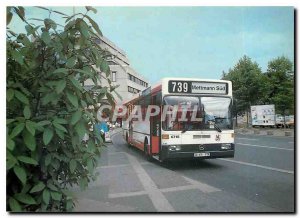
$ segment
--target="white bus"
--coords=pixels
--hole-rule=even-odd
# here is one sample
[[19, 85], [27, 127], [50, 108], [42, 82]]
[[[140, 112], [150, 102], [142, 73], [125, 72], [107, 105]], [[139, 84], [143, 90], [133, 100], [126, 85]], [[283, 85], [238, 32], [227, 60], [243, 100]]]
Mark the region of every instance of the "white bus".
[[[128, 144], [142, 150], [148, 158], [153, 158], [162, 161], [171, 159], [190, 158], [204, 159], [234, 157], [234, 136], [232, 110], [232, 82], [223, 80], [211, 80], [180, 78], [164, 78], [160, 83], [143, 91], [130, 100], [124, 103], [127, 108], [127, 113], [123, 118], [123, 135]], [[139, 105], [141, 106], [141, 115], [143, 119], [136, 119], [135, 115], [133, 119], [128, 119], [132, 114], [136, 114], [139, 111], [134, 109]], [[161, 110], [153, 116], [147, 117], [146, 111], [154, 114], [153, 108], [149, 109], [149, 105], [155, 106]]]

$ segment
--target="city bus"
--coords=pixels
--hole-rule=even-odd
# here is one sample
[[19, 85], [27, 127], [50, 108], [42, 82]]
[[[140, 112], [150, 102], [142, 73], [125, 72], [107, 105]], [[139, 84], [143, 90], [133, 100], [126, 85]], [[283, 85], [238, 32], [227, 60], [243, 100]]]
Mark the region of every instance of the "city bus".
[[[143, 151], [148, 159], [156, 159], [160, 161], [189, 158], [196, 159], [223, 158], [229, 158], [234, 157], [235, 148], [232, 109], [233, 100], [232, 97], [232, 85], [231, 81], [221, 80], [210, 80], [183, 78], [164, 78], [157, 84], [152, 87], [149, 87], [141, 93], [137, 94], [131, 99], [123, 104], [128, 108], [126, 114], [123, 118], [123, 135], [129, 146], [133, 146]], [[155, 106], [158, 112], [154, 113]], [[134, 110], [139, 106], [140, 110]], [[140, 111], [140, 116], [136, 113]], [[148, 112], [152, 116], [147, 116]]]

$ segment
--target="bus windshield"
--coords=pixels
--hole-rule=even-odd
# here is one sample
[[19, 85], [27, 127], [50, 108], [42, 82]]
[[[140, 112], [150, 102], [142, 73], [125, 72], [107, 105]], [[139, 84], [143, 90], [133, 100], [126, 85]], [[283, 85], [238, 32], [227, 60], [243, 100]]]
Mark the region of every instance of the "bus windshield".
[[[164, 106], [164, 110], [168, 111], [164, 118], [162, 115], [162, 126], [164, 130], [173, 131], [182, 131], [182, 132], [194, 130], [215, 130], [219, 131], [233, 129], [232, 116], [232, 104], [231, 98], [225, 97], [214, 97], [192, 96], [165, 96], [163, 102]], [[175, 109], [176, 108], [176, 112], [172, 113]]]

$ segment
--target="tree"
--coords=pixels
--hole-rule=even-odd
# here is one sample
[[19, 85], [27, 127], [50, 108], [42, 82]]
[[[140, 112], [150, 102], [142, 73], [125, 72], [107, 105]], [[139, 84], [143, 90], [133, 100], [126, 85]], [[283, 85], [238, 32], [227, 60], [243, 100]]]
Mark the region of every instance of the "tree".
[[287, 58], [282, 56], [272, 60], [268, 63], [268, 67], [266, 73], [269, 85], [269, 89], [268, 96], [269, 102], [275, 104], [275, 110], [284, 115], [285, 115], [287, 111], [294, 113], [294, 78], [293, 63]]
[[[68, 188], [74, 185], [79, 185], [83, 190], [92, 179], [96, 178], [95, 170], [103, 141], [99, 134], [91, 130], [96, 121], [96, 112], [88, 109], [92, 105], [95, 109], [97, 105], [105, 96], [113, 103], [111, 92], [116, 88], [111, 86], [110, 75], [110, 70], [106, 60], [108, 53], [102, 50], [94, 40], [102, 34], [96, 22], [87, 15], [91, 10], [96, 14], [96, 9], [88, 6], [85, 14], [79, 13], [69, 16], [57, 11], [50, 10], [46, 8], [40, 8], [49, 11], [49, 18], [43, 19], [33, 19], [41, 24], [37, 26], [29, 23], [25, 16], [25, 11], [23, 7], [7, 7], [7, 25], [11, 20], [14, 14], [18, 15], [24, 23], [27, 32], [18, 34], [7, 28], [7, 36], [6, 40], [7, 50], [6, 100], [7, 104], [6, 139], [7, 210], [14, 211], [70, 211], [74, 206], [72, 195]], [[110, 87], [101, 87], [97, 69], [104, 71]], [[62, 26], [51, 20], [51, 14], [63, 16], [66, 24]], [[89, 90], [85, 90], [82, 84], [89, 78], [94, 82], [95, 86]], [[89, 135], [89, 141], [85, 142], [81, 140], [85, 134]]]
[[234, 113], [236, 116], [245, 112], [247, 112], [247, 124], [248, 122], [248, 111], [250, 110], [250, 106], [256, 104], [260, 103], [263, 95], [264, 95], [266, 87], [265, 83], [266, 83], [265, 75], [262, 72], [259, 66], [256, 62], [252, 62], [250, 58], [246, 56], [243, 56], [234, 67], [233, 69], [229, 69], [228, 73], [223, 72], [223, 79], [232, 81], [233, 87], [233, 96], [235, 101], [234, 108]]

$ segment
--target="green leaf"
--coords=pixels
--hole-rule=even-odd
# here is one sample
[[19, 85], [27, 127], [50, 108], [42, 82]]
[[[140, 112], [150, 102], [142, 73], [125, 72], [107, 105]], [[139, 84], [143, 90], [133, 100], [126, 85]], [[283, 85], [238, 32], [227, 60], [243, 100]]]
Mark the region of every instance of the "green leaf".
[[55, 128], [55, 131], [58, 136], [62, 139], [64, 140], [64, 135], [63, 131], [59, 130], [60, 129]]
[[24, 108], [23, 112], [25, 119], [29, 119], [31, 117], [31, 113], [30, 109], [28, 105], [27, 104]]
[[45, 158], [45, 166], [49, 166], [49, 165], [51, 162], [51, 154], [47, 154]]
[[54, 127], [62, 131], [67, 133], [68, 132], [65, 127], [60, 124], [59, 124], [55, 122], [53, 122]]
[[10, 23], [13, 16], [14, 15], [10, 12], [8, 12], [7, 15], [7, 20], [6, 25], [10, 25], [8, 24]]
[[38, 162], [30, 157], [24, 156], [19, 156], [16, 158], [22, 162], [29, 164], [36, 165], [38, 165]]
[[50, 29], [51, 26], [54, 30], [57, 28], [57, 24], [52, 20], [48, 18], [44, 20], [45, 27], [48, 29]]
[[44, 130], [43, 137], [43, 141], [45, 145], [49, 144], [49, 143], [53, 137], [54, 133], [53, 134], [53, 129], [49, 128], [47, 128]]
[[90, 36], [88, 30], [89, 28], [86, 23], [82, 20], [81, 19], [79, 26], [80, 24], [80, 31], [82, 35], [86, 38], [89, 38]]
[[13, 140], [9, 137], [7, 137], [7, 148], [12, 151], [13, 151], [15, 147], [15, 143], [14, 140]]
[[45, 31], [41, 34], [41, 37], [44, 42], [44, 43], [48, 45], [51, 41], [51, 36], [50, 38], [49, 32]]
[[11, 197], [9, 198], [9, 202], [10, 210], [13, 212], [21, 212], [22, 210], [21, 206], [18, 201]]
[[54, 74], [56, 74], [61, 73], [65, 75], [67, 75], [68, 71], [68, 69], [64, 68], [59, 68], [55, 70], [51, 73]]
[[86, 131], [85, 123], [81, 121], [79, 122], [75, 125], [75, 129], [80, 139], [82, 139], [84, 136], [87, 130]]
[[94, 8], [90, 6], [85, 6], [85, 7], [87, 11], [92, 10], [96, 15], [97, 11], [95, 8]]
[[19, 179], [23, 184], [26, 184], [27, 179], [26, 170], [25, 172], [24, 168], [21, 167], [16, 165], [16, 167], [15, 165], [13, 169], [14, 171], [14, 172]]
[[88, 18], [89, 22], [91, 23], [93, 27], [100, 36], [104, 36], [103, 35], [97, 23], [92, 19], [88, 16], [87, 15], [84, 17]]
[[10, 50], [12, 55], [12, 58], [20, 64], [23, 65], [24, 63], [23, 57], [21, 53], [17, 50]]
[[33, 197], [27, 194], [21, 193], [17, 194], [15, 194], [14, 197], [16, 199], [20, 202], [21, 202], [28, 205], [32, 205], [37, 204], [37, 203]]
[[45, 188], [45, 184], [44, 183], [40, 181], [41, 182], [37, 182], [39, 183], [35, 185], [30, 191], [30, 193], [40, 192], [41, 191]]
[[73, 207], [73, 201], [72, 200], [68, 200], [66, 204], [66, 207], [67, 211], [71, 210]]
[[82, 117], [82, 112], [83, 111], [79, 110], [74, 113], [72, 115], [70, 124], [73, 125], [75, 125]]
[[26, 25], [25, 28], [27, 32], [27, 36], [31, 35], [31, 34], [35, 35], [34, 31], [35, 33], [34, 28], [30, 25]]
[[69, 79], [74, 86], [75, 87], [79, 90], [82, 91], [83, 89], [82, 90], [82, 85], [80, 84], [78, 80], [77, 80], [72, 76], [70, 76]]
[[50, 193], [48, 189], [44, 189], [42, 196], [44, 203], [46, 203], [48, 206], [50, 199]]
[[60, 201], [62, 197], [62, 194], [58, 192], [51, 191], [50, 193], [52, 198], [53, 199], [57, 201]]
[[66, 85], [66, 81], [64, 80], [60, 80], [57, 82], [56, 91], [58, 94], [60, 93], [65, 89]]
[[78, 100], [77, 96], [76, 96], [69, 92], [66, 93], [68, 99], [75, 108], [78, 108]]
[[17, 90], [14, 91], [15, 96], [17, 99], [25, 104], [29, 104], [29, 100], [28, 99], [24, 94]]
[[14, 119], [6, 119], [6, 125], [8, 125], [16, 120]]
[[14, 138], [16, 136], [20, 134], [20, 132], [22, 132], [24, 128], [25, 124], [23, 123], [19, 123], [12, 131], [11, 135], [10, 133], [10, 138]]
[[47, 183], [47, 187], [51, 190], [54, 191], [58, 191], [58, 188], [54, 185], [53, 184], [50, 179], [49, 181], [48, 179]]
[[82, 176], [79, 180], [79, 185], [81, 190], [85, 190], [86, 186], [87, 188], [88, 183], [87, 179], [83, 177]]
[[74, 173], [75, 170], [77, 166], [77, 164], [76, 160], [72, 159], [70, 162], [69, 166], [70, 168], [70, 172], [73, 173]]
[[90, 174], [92, 174], [93, 170], [94, 170], [93, 159], [91, 158], [90, 157], [87, 161], [87, 167]]
[[35, 138], [29, 131], [25, 130], [23, 134], [23, 136], [24, 142], [28, 149], [32, 151], [35, 151], [36, 147], [36, 140]]
[[61, 124], [68, 124], [68, 121], [62, 118], [55, 118], [53, 121], [53, 122]]
[[86, 70], [76, 69], [74, 70], [77, 72], [79, 72], [89, 76], [93, 77], [93, 74], [90, 72]]
[[17, 14], [22, 20], [23, 21], [25, 22], [25, 17], [24, 8], [22, 7], [14, 7], [15, 11]]
[[27, 120], [26, 123], [26, 128], [34, 137], [35, 133], [36, 123], [33, 122], [29, 120]]
[[6, 98], [9, 103], [13, 98], [14, 96], [14, 90], [12, 89], [8, 89], [6, 93]]
[[9, 170], [15, 166], [18, 162], [16, 158], [12, 157], [9, 157], [7, 154], [6, 165], [6, 170]]
[[57, 100], [58, 95], [54, 92], [52, 92], [47, 94], [43, 97], [42, 98], [42, 105], [45, 105], [52, 101]]
[[51, 164], [57, 171], [59, 169], [60, 165], [60, 161], [57, 159], [53, 159], [51, 163]]
[[71, 68], [73, 68], [76, 62], [76, 57], [75, 56], [71, 56], [73, 57], [69, 58], [66, 64], [66, 67]]
[[52, 123], [48, 120], [43, 120], [45, 121], [41, 121], [36, 124], [39, 126], [43, 126], [51, 124]]
[[107, 78], [109, 76], [109, 72], [110, 70], [108, 63], [104, 60], [103, 60], [100, 65], [100, 70], [103, 72], [105, 72]]

